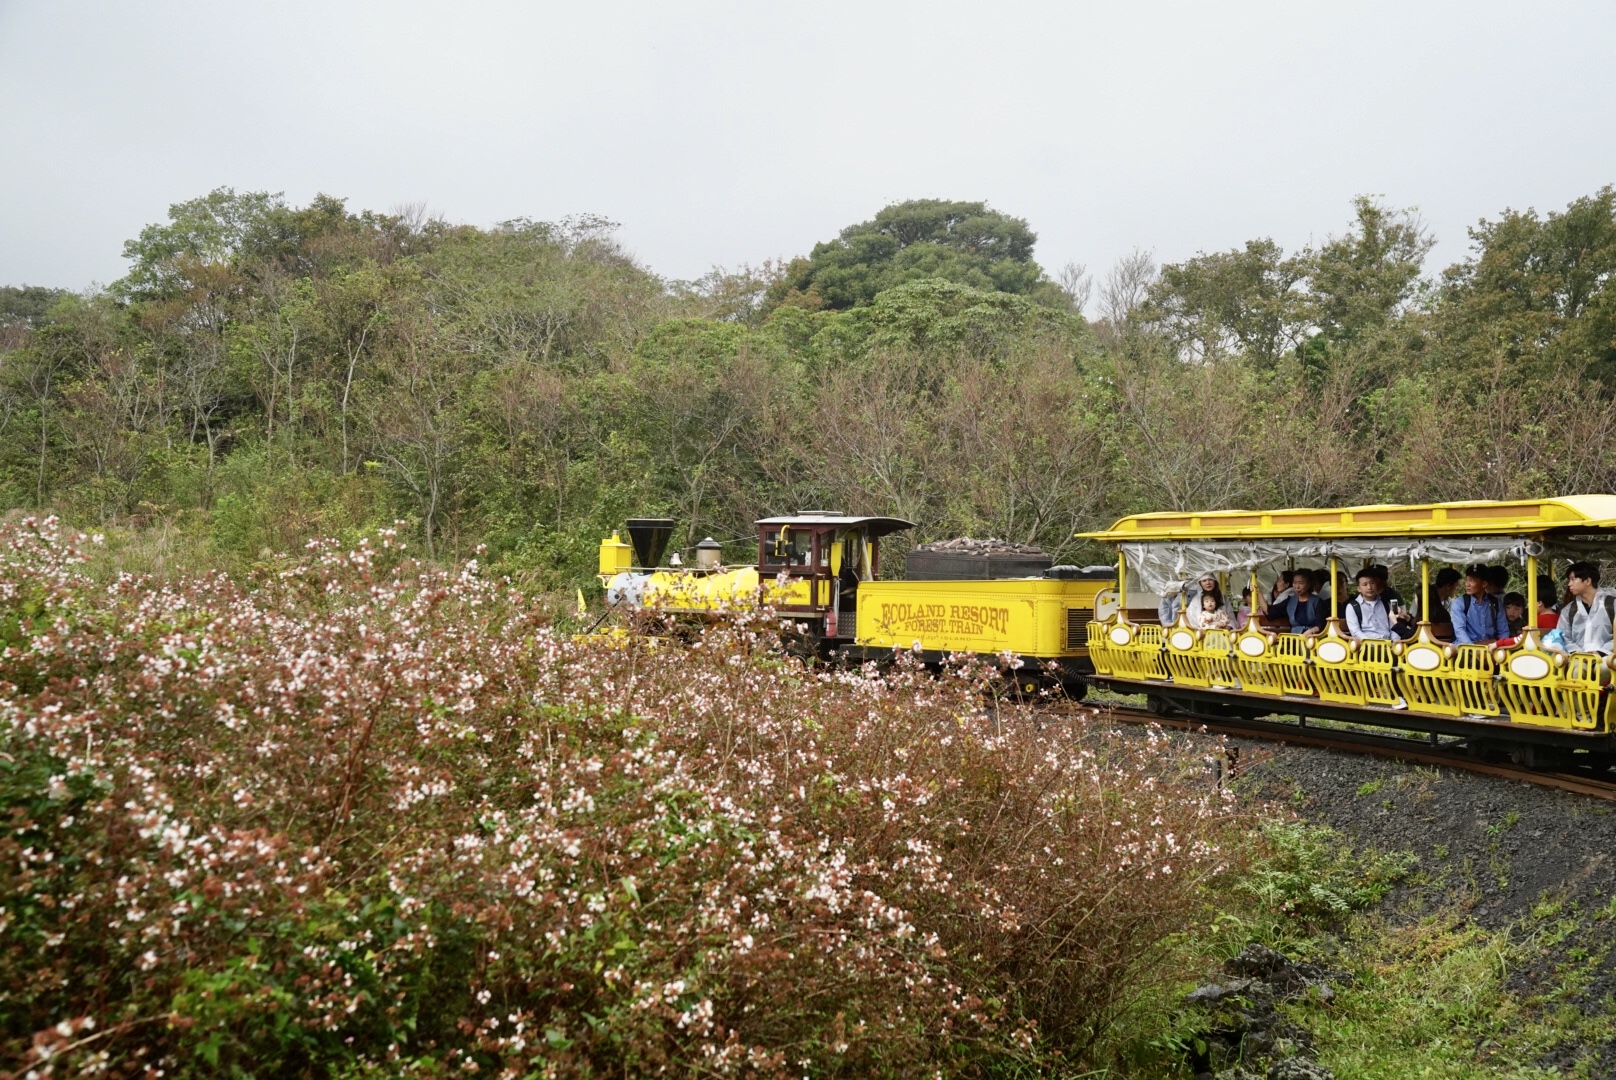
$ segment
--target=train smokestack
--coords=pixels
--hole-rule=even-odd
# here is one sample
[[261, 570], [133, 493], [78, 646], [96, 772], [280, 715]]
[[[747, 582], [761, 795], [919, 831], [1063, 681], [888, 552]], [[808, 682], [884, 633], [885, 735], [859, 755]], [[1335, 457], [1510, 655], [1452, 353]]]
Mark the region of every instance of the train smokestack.
[[639, 568], [654, 569], [659, 565], [674, 527], [673, 519], [657, 518], [628, 519], [626, 525]]

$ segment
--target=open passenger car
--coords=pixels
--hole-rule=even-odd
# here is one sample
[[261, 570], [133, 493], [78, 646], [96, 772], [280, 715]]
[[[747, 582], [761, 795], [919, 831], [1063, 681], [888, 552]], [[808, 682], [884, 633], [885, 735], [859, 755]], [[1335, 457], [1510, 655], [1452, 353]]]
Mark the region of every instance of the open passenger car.
[[1105, 531], [1080, 535], [1115, 546], [1119, 592], [1116, 614], [1087, 627], [1095, 681], [1124, 693], [1145, 693], [1159, 706], [1212, 715], [1292, 714], [1468, 737], [1479, 744], [1554, 747], [1608, 754], [1614, 747], [1610, 657], [1546, 649], [1541, 631], [1528, 627], [1511, 648], [1438, 641], [1423, 609], [1414, 637], [1406, 641], [1350, 640], [1341, 614], [1345, 597], [1332, 594], [1328, 628], [1315, 638], [1263, 629], [1254, 618], [1244, 630], [1192, 629], [1184, 618], [1165, 628], [1157, 622], [1156, 598], [1203, 574], [1216, 574], [1235, 596], [1248, 583], [1257, 597], [1280, 569], [1300, 559], [1329, 564], [1330, 573], [1380, 563], [1419, 581], [1419, 597], [1429, 596], [1434, 564], [1500, 563], [1523, 570], [1528, 613], [1537, 611], [1537, 578], [1578, 559], [1599, 560], [1616, 552], [1616, 495], [1582, 495], [1543, 500], [1289, 510], [1142, 514], [1119, 520]]

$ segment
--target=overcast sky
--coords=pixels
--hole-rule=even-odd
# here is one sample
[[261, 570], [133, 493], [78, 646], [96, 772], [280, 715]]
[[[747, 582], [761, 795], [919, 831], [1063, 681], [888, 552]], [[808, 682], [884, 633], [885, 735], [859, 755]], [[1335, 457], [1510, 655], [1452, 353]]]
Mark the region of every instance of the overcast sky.
[[0, 281], [81, 288], [122, 274], [121, 243], [176, 202], [222, 186], [283, 192], [296, 203], [323, 191], [378, 211], [418, 202], [451, 221], [475, 223], [595, 212], [622, 223], [621, 238], [653, 270], [674, 278], [800, 252], [894, 201], [918, 196], [978, 199], [1028, 220], [1039, 235], [1038, 258], [1052, 272], [1071, 259], [1101, 271], [1136, 245], [1169, 262], [1268, 235], [1290, 249], [1344, 229], [1355, 193], [1417, 207], [1440, 240], [1432, 270], [1463, 255], [1467, 226], [1506, 207], [1553, 209], [1616, 180], [1616, 3], [1102, 3], [474, 3], [23, 2], [0, 0]]

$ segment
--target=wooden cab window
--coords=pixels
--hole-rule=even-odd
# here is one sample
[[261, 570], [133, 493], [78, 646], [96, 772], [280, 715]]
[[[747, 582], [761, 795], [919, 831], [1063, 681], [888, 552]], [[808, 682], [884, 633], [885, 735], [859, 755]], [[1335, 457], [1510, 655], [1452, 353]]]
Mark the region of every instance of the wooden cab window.
[[766, 567], [809, 567], [814, 552], [813, 533], [806, 529], [795, 529], [788, 527], [765, 529], [762, 534], [762, 565]]

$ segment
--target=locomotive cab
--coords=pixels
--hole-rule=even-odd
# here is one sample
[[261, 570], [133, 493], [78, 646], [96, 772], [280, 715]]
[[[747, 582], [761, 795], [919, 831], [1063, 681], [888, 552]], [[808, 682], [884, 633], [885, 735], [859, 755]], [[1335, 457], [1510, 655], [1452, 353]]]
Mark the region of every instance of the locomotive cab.
[[762, 580], [783, 583], [783, 591], [773, 602], [780, 613], [808, 622], [815, 635], [828, 639], [852, 638], [860, 586], [879, 577], [880, 537], [914, 527], [912, 522], [889, 517], [853, 517], [827, 512], [806, 511], [793, 516], [765, 518], [756, 522], [759, 532], [758, 572]]

